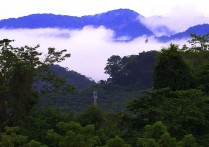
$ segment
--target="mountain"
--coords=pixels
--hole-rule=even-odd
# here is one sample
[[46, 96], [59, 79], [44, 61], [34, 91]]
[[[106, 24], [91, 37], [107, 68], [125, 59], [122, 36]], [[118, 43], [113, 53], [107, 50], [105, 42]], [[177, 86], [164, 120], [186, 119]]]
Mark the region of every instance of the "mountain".
[[[0, 28], [9, 29], [15, 29], [26, 28], [30, 29], [47, 28], [73, 29], [77, 29], [79, 30], [86, 26], [92, 26], [96, 28], [102, 26], [106, 27], [105, 28], [113, 30], [115, 33], [113, 40], [118, 41], [130, 41], [138, 37], [143, 36], [155, 36], [153, 32], [142, 22], [140, 18], [147, 19], [133, 10], [125, 9], [118, 9], [99, 14], [79, 17], [63, 15], [45, 14], [35, 14], [23, 17], [0, 20]], [[183, 32], [178, 33], [170, 36], [166, 36], [156, 37], [157, 40], [163, 42], [167, 42], [171, 40], [178, 40], [190, 37], [190, 33], [195, 33], [200, 35], [205, 34], [209, 32], [209, 24], [203, 24], [201, 25], [197, 25], [189, 28]], [[170, 30], [165, 26], [159, 26], [157, 32], [169, 32]], [[64, 34], [58, 37], [69, 37]]]
[[[54, 93], [48, 97], [43, 97], [42, 102], [43, 108], [47, 107], [48, 101], [52, 100], [57, 106], [63, 106], [67, 105], [70, 110], [74, 112], [80, 112], [85, 111], [87, 107], [93, 103], [93, 92], [97, 90], [98, 97], [97, 101], [99, 106], [103, 111], [108, 112], [116, 112], [123, 111], [127, 102], [143, 95], [143, 90], [152, 88], [152, 84], [153, 80], [152, 78], [154, 67], [157, 61], [157, 51], [149, 51], [147, 52], [143, 52], [137, 55], [126, 56], [122, 57], [120, 63], [114, 63], [119, 65], [124, 68], [121, 70], [114, 65], [115, 69], [118, 69], [117, 77], [110, 78], [106, 81], [101, 81], [98, 83], [91, 86], [86, 87], [82, 89], [78, 89], [72, 93], [65, 95], [61, 95]], [[59, 66], [53, 66], [53, 71], [58, 75], [60, 74], [65, 77], [69, 77], [65, 75], [66, 69]]]
[[87, 76], [81, 75], [81, 74], [71, 70], [69, 70], [65, 68], [58, 65], [54, 65], [51, 67], [51, 71], [56, 75], [60, 77], [64, 77], [66, 81], [66, 83], [70, 84], [74, 86], [79, 89], [81, 89], [92, 85], [96, 83], [95, 82], [89, 78], [85, 77]]
[[190, 34], [203, 35], [209, 33], [209, 24], [201, 24], [203, 25], [198, 25], [188, 28], [186, 31], [182, 32], [169, 36], [162, 36], [157, 38], [159, 42], [160, 41], [163, 42], [167, 42], [171, 40], [175, 40], [186, 39], [190, 38]]
[[128, 41], [143, 35], [150, 36], [154, 35], [153, 32], [148, 29], [144, 24], [139, 21], [139, 17], [144, 17], [139, 14], [131, 10], [127, 9], [117, 9], [119, 10], [115, 10], [104, 13], [93, 15], [78, 17], [72, 16], [68, 16], [49, 14], [35, 14], [27, 16], [17, 18], [13, 18], [2, 20], [0, 20], [0, 28], [12, 29], [25, 28], [35, 29], [38, 28], [47, 28], [78, 29], [82, 29], [83, 27], [91, 25], [91, 26], [96, 27], [103, 26], [107, 28], [115, 31], [115, 36], [113, 37], [117, 40], [125, 36], [129, 38]]

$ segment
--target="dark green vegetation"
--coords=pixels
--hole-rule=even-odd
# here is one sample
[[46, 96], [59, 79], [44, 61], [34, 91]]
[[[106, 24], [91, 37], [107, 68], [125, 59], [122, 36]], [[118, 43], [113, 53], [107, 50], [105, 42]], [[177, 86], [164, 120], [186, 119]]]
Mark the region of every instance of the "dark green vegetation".
[[[127, 100], [133, 99], [142, 95], [141, 89], [152, 89], [152, 74], [157, 57], [156, 56], [157, 51], [151, 51], [149, 52], [144, 52], [137, 55], [126, 56], [122, 58], [117, 56], [112, 56], [108, 61], [106, 69], [106, 72], [112, 75], [107, 81], [101, 81], [98, 83], [93, 82], [87, 78], [81, 75], [75, 73], [71, 71], [67, 71], [66, 69], [59, 66], [52, 66], [52, 70], [56, 75], [64, 77], [68, 84], [73, 84], [77, 89], [72, 92], [65, 95], [61, 95], [56, 93], [56, 92], [51, 94], [45, 95], [41, 99], [41, 107], [50, 107], [56, 105], [61, 106], [75, 112], [81, 112], [86, 110], [88, 106], [92, 104], [93, 100], [92, 96], [94, 91], [98, 91], [98, 101], [100, 108], [106, 112], [115, 112], [124, 111]], [[119, 63], [112, 63], [115, 57], [121, 58]], [[114, 68], [120, 68], [119, 71], [115, 71], [118, 73], [111, 73]]]
[[70, 84], [77, 88], [78, 89], [84, 88], [92, 85], [96, 83], [92, 80], [74, 71], [70, 70], [67, 69], [58, 65], [54, 65], [50, 67], [51, 71], [56, 75], [60, 77], [63, 77], [65, 79], [66, 83]]
[[[108, 59], [107, 65], [105, 69], [110, 76], [110, 78], [106, 81], [101, 81], [98, 83], [86, 88], [76, 90], [71, 94], [55, 96], [54, 93], [50, 100], [52, 105], [54, 103], [63, 106], [68, 105], [71, 110], [75, 112], [80, 112], [85, 111], [86, 108], [94, 102], [92, 96], [94, 91], [98, 91], [98, 101], [100, 108], [106, 112], [116, 112], [125, 111], [125, 105], [127, 101], [133, 99], [142, 95], [142, 91], [139, 90], [148, 89], [152, 89], [152, 80], [153, 82], [152, 75], [153, 71], [157, 58], [156, 56], [157, 52], [155, 51], [151, 51], [149, 52], [144, 52], [137, 55], [126, 56], [122, 58], [118, 56], [113, 56]], [[63, 72], [59, 75], [65, 73], [70, 77], [71, 77], [67, 72]], [[45, 98], [44, 101], [49, 100]], [[81, 81], [84, 83], [84, 80], [80, 80]], [[59, 67], [59, 71], [61, 71]], [[77, 81], [79, 84], [79, 80]], [[46, 103], [48, 102], [43, 102]]]
[[[208, 146], [209, 144], [209, 79], [209, 54], [208, 41], [209, 34], [201, 36], [192, 35], [191, 46], [180, 48], [176, 45], [172, 44], [168, 47], [158, 52], [153, 51], [140, 53], [141, 54], [125, 57], [113, 56], [109, 58], [105, 70], [111, 77], [106, 81], [102, 81], [89, 87], [78, 90], [69, 85], [61, 78], [52, 73], [51, 66], [56, 62], [60, 62], [70, 55], [65, 53], [65, 49], [59, 52], [52, 48], [49, 48], [48, 57], [43, 61], [39, 60], [40, 53], [36, 52], [36, 48], [25, 47], [21, 48], [14, 48], [9, 45], [10, 40], [1, 40], [0, 44], [2, 48], [0, 59], [1, 74], [0, 105], [1, 121], [0, 146], [4, 147], [17, 146], [29, 147], [50, 146], [55, 147], [59, 146], [64, 147], [94, 147], [98, 146], [109, 147], [126, 147], [130, 146], [143, 147], [185, 147]], [[93, 103], [92, 96], [93, 90], [97, 90], [100, 95], [96, 105], [90, 105]], [[130, 100], [125, 107], [122, 106], [128, 99]], [[81, 110], [76, 113], [69, 110]], [[83, 111], [79, 106], [86, 106]], [[41, 80], [41, 86], [37, 84]], [[67, 94], [66, 97], [60, 95]], [[77, 101], [73, 98], [77, 96]], [[41, 97], [42, 101], [38, 101]]]
[[156, 61], [156, 56], [157, 52], [155, 51], [152, 51], [148, 52], [143, 52], [138, 55], [136, 55], [126, 56], [122, 58], [118, 56], [113, 56], [108, 59], [107, 65], [104, 72], [110, 75], [110, 77], [107, 81], [107, 82], [115, 85], [126, 86], [139, 89], [146, 89], [152, 87], [152, 76], [154, 65]]
[[193, 86], [193, 80], [189, 66], [186, 64], [182, 56], [180, 51], [178, 51], [178, 46], [173, 44], [171, 44], [169, 48], [170, 49], [162, 49], [160, 54], [158, 54], [158, 61], [155, 67], [154, 76], [154, 81], [153, 79], [154, 85], [154, 89], [159, 89], [168, 87], [175, 91], [176, 90], [180, 90], [191, 89]]

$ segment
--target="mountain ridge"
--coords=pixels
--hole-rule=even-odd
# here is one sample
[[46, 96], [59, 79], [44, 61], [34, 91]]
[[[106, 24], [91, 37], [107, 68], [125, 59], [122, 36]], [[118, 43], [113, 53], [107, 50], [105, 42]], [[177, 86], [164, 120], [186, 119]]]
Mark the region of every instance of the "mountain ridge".
[[[148, 37], [153, 36], [159, 41], [163, 42], [167, 42], [171, 40], [179, 40], [185, 38], [189, 38], [191, 33], [195, 33], [199, 35], [205, 34], [209, 32], [209, 24], [201, 24], [194, 26], [192, 26], [186, 30], [169, 36], [161, 36], [159, 37], [155, 36], [154, 32], [150, 29], [142, 22], [141, 22], [139, 18], [143, 18], [145, 17], [132, 10], [126, 9], [118, 9], [93, 15], [85, 15], [80, 17], [74, 16], [62, 15], [49, 13], [47, 14], [33, 14], [17, 18], [12, 18], [0, 20], [0, 28], [9, 29], [20, 29], [28, 28], [26, 29], [47, 28], [51, 28], [72, 29], [77, 29], [81, 30], [84, 26], [92, 26], [96, 28], [102, 26], [115, 32], [115, 36], [112, 38], [116, 41], [130, 41], [138, 37], [144, 36]], [[126, 40], [120, 40], [121, 36], [127, 38]], [[158, 29], [167, 29], [165, 25]]]
[[139, 21], [138, 17], [142, 17], [141, 15], [137, 13], [132, 10], [124, 9], [116, 9], [118, 10], [109, 11], [105, 13], [95, 14], [97, 15], [91, 15], [79, 17], [63, 15], [45, 14], [33, 14], [31, 15], [18, 18], [12, 18], [8, 19], [0, 20], [0, 28], [10, 29], [25, 28], [33, 29], [38, 28], [58, 28], [77, 29], [81, 29], [86, 26], [90, 25], [94, 27], [104, 26], [108, 29], [114, 30], [115, 34], [114, 38], [116, 39], [124, 36], [129, 37], [128, 41], [132, 40], [137, 37], [143, 35], [150, 36], [154, 35], [152, 31], [147, 28], [144, 24]]
[[[159, 40], [157, 41], [166, 42], [170, 40], [178, 40], [179, 38], [181, 39], [185, 38], [185, 39], [189, 38], [191, 33], [193, 34], [202, 35], [203, 35], [209, 32], [209, 24], [201, 24], [194, 26], [190, 27], [186, 30], [182, 32], [180, 32], [176, 34], [169, 36], [163, 36], [156, 38]], [[204, 31], [203, 29], [204, 27]]]

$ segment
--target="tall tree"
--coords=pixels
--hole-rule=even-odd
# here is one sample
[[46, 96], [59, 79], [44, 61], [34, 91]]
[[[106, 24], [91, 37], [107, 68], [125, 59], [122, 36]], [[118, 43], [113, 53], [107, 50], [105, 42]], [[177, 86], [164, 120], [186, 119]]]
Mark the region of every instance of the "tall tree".
[[201, 35], [191, 34], [192, 39], [188, 41], [190, 43], [191, 47], [186, 47], [188, 46], [184, 45], [183, 50], [190, 51], [194, 52], [207, 51], [209, 50], [209, 33], [208, 33], [204, 35]]
[[48, 69], [49, 65], [65, 60], [65, 58], [70, 57], [70, 54], [65, 54], [66, 50], [56, 51], [55, 48], [48, 48], [48, 53], [45, 59], [40, 60], [42, 53], [38, 52], [37, 49], [40, 46], [38, 45], [35, 47], [30, 47], [26, 46], [18, 48], [12, 47], [10, 44], [11, 40], [5, 39], [0, 41], [0, 48], [1, 46], [0, 53], [0, 79], [1, 83], [0, 88], [0, 112], [1, 120], [5, 120], [7, 116], [6, 114], [6, 110], [8, 106], [12, 107], [17, 118], [21, 118], [23, 115], [28, 113], [33, 107], [38, 97], [37, 92], [34, 88], [34, 84], [35, 84], [37, 80], [42, 79], [47, 76]]
[[114, 56], [111, 56], [108, 60], [107, 64], [105, 68], [105, 73], [109, 74], [110, 76], [110, 77], [109, 81], [114, 83], [115, 82], [116, 82], [119, 75], [118, 74], [121, 68], [121, 57], [116, 55], [112, 55]]
[[156, 51], [150, 51], [148, 52], [143, 52], [138, 54], [140, 55], [135, 55], [125, 56], [122, 58], [118, 56], [113, 56], [108, 59], [108, 61], [107, 65], [105, 69], [106, 73], [110, 75], [110, 78], [107, 80], [111, 83], [115, 85], [126, 86], [132, 87], [132, 88], [136, 87], [138, 89], [142, 89], [151, 88], [152, 86], [152, 77], [154, 65], [156, 61]]
[[168, 127], [170, 133], [177, 138], [180, 138], [187, 134], [193, 134], [194, 136], [200, 144], [204, 145], [208, 144], [209, 120], [207, 116], [209, 111], [208, 95], [201, 91], [195, 89], [187, 90], [173, 91], [168, 88], [164, 88], [166, 89], [154, 90], [149, 92], [150, 96], [141, 97], [129, 103], [128, 107], [127, 107], [130, 112], [126, 117], [127, 125], [134, 130], [141, 131], [142, 127], [148, 124], [153, 123], [160, 120], [164, 122]]
[[184, 59], [189, 63], [192, 70], [193, 75], [194, 75], [197, 87], [207, 93], [209, 93], [208, 86], [209, 88], [209, 70], [208, 72], [209, 66], [209, 32], [208, 34], [197, 36], [199, 35], [191, 34], [192, 39], [188, 41], [190, 43], [190, 47], [185, 45], [182, 50], [184, 51], [183, 54]]
[[182, 90], [191, 88], [193, 83], [193, 79], [191, 73], [190, 74], [190, 69], [183, 59], [177, 45], [171, 44], [169, 48], [167, 49], [162, 49], [160, 53], [158, 55], [158, 60], [154, 70], [154, 75], [153, 79], [154, 85], [154, 89], [166, 88], [167, 87], [171, 88], [173, 90]]

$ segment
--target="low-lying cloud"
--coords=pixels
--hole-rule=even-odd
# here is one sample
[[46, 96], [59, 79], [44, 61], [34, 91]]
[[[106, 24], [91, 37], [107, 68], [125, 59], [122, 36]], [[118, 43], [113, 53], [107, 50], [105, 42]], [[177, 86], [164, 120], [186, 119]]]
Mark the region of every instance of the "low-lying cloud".
[[[113, 55], [125, 56], [128, 55], [137, 54], [144, 51], [159, 50], [163, 47], [167, 47], [168, 43], [164, 44], [158, 42], [152, 38], [142, 37], [137, 38], [129, 42], [116, 42], [112, 39], [114, 35], [113, 31], [103, 27], [95, 28], [88, 26], [80, 30], [54, 29], [18, 29], [12, 30], [0, 29], [0, 39], [7, 38], [16, 40], [11, 44], [14, 46], [22, 46], [26, 45], [31, 46], [35, 46], [39, 43], [41, 47], [38, 49], [45, 55], [48, 47], [54, 47], [57, 49], [67, 49], [70, 54], [71, 52], [71, 57], [60, 64], [62, 66], [78, 72], [97, 81], [108, 78], [108, 75], [104, 74], [104, 69], [106, 65], [108, 58]], [[179, 41], [175, 41], [174, 43], [181, 44], [187, 43], [184, 39]], [[147, 43], [145, 43], [145, 39], [149, 39]]]
[[[209, 24], [209, 18], [205, 16], [199, 12], [197, 12], [194, 8], [190, 7], [185, 8], [179, 7], [174, 8], [176, 9], [172, 9], [172, 11], [165, 16], [159, 16], [141, 17], [139, 18], [142, 23], [143, 23], [150, 29], [158, 36], [165, 35], [171, 35], [175, 33], [182, 32], [189, 28], [189, 27], [194, 26], [200, 24]], [[165, 27], [166, 25], [167, 29]]]

